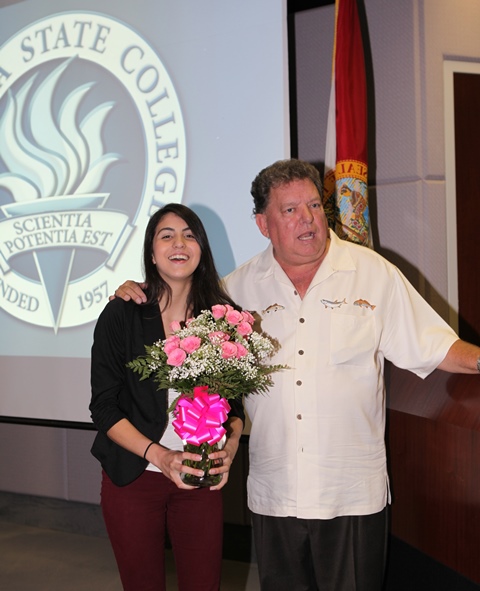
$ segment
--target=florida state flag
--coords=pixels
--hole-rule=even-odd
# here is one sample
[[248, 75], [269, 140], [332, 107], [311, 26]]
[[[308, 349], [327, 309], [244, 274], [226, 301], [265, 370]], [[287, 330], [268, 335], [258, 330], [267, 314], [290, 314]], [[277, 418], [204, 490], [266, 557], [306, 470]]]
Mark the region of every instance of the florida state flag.
[[335, 33], [332, 72], [332, 83], [328, 118], [324, 184], [324, 207], [331, 227], [340, 238], [372, 247], [369, 220], [367, 177], [367, 98], [364, 53], [356, 0], [336, 0], [335, 17]]

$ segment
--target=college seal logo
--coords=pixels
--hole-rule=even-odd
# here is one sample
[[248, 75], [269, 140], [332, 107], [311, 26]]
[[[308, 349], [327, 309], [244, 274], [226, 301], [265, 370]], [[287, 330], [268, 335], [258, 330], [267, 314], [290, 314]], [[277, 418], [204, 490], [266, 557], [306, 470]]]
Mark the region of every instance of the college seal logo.
[[186, 167], [186, 144], [182, 113], [173, 83], [157, 52], [139, 33], [117, 19], [93, 12], [65, 12], [41, 19], [18, 32], [0, 47], [0, 308], [22, 321], [55, 330], [82, 325], [96, 320], [114, 289], [140, 267], [144, 230], [151, 214], [164, 203], [182, 201]]

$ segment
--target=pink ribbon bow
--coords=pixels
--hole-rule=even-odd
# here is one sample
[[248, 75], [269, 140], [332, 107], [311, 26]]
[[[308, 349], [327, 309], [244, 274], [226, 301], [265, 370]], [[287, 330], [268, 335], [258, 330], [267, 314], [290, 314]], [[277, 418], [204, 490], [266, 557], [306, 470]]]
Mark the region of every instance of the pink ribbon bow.
[[227, 431], [222, 425], [227, 419], [230, 406], [227, 400], [223, 398], [218, 394], [208, 394], [208, 386], [199, 386], [194, 388], [193, 395], [193, 399], [186, 395], [182, 394], [178, 401], [174, 413], [176, 418], [172, 423], [175, 433], [183, 440], [190, 444], [197, 445], [207, 442], [212, 445], [220, 440]]

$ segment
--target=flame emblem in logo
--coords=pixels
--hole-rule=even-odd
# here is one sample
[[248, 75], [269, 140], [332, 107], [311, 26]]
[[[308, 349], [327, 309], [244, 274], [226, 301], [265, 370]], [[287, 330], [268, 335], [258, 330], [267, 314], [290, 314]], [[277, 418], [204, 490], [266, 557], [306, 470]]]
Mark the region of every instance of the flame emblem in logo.
[[[6, 147], [2, 152], [2, 158], [11, 172], [0, 175], [0, 185], [11, 192], [16, 203], [26, 203], [41, 199], [70, 195], [92, 194], [97, 189], [107, 168], [120, 157], [116, 154], [104, 154], [101, 136], [102, 127], [109, 112], [114, 105], [113, 101], [98, 106], [77, 123], [77, 114], [80, 103], [93, 84], [85, 84], [77, 88], [64, 100], [59, 109], [57, 119], [53, 115], [51, 107], [56, 86], [61, 75], [74, 57], [57, 67], [40, 85], [27, 104], [27, 96], [36, 75], [34, 73], [15, 95], [9, 90], [5, 112], [0, 121], [0, 133], [4, 138]], [[29, 129], [25, 130], [22, 121], [28, 121]], [[14, 211], [18, 208], [4, 208], [4, 211]], [[49, 208], [46, 201], [40, 209]]]
[[[38, 216], [46, 213], [75, 212], [103, 207], [108, 197], [107, 193], [95, 194], [108, 167], [119, 159], [119, 154], [104, 153], [101, 131], [107, 116], [113, 106], [113, 101], [99, 105], [77, 123], [79, 105], [93, 84], [85, 84], [73, 90], [65, 99], [58, 110], [58, 116], [54, 117], [51, 107], [56, 87], [62, 74], [74, 58], [70, 58], [59, 65], [38, 87], [28, 101], [29, 92], [35, 79], [35, 73], [23, 84], [15, 95], [9, 90], [5, 112], [0, 121], [0, 134], [4, 137], [6, 147], [2, 152], [2, 158], [11, 172], [0, 174], [0, 186], [11, 192], [14, 202], [0, 207], [5, 216], [13, 220], [17, 216]], [[46, 252], [36, 244], [33, 255], [40, 280], [47, 292], [55, 331], [57, 327], [75, 255], [75, 249], [57, 249], [56, 253]], [[10, 265], [4, 256], [0, 262], [6, 271]], [[56, 271], [52, 275], [52, 265]]]

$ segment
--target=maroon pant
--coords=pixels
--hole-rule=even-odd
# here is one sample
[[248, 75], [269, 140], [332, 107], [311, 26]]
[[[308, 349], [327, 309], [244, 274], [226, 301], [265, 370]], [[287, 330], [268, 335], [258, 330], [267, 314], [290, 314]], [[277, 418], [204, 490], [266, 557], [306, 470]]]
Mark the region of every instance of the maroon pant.
[[146, 471], [130, 485], [117, 487], [104, 472], [102, 476], [101, 503], [104, 518], [125, 591], [165, 591], [165, 542], [167, 530], [171, 542], [176, 565], [179, 591], [218, 591], [220, 587], [223, 527], [223, 508], [221, 491], [212, 491], [208, 488], [189, 490], [180, 489], [163, 474], [150, 471]]

